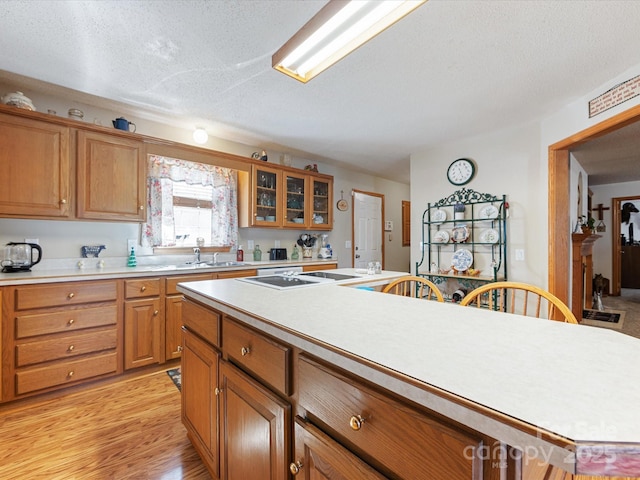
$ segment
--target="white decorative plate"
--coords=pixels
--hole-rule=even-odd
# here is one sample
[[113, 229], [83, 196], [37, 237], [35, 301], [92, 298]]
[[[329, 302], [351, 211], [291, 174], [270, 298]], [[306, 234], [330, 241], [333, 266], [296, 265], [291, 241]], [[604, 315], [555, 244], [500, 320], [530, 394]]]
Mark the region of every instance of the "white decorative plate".
[[448, 243], [450, 239], [449, 233], [447, 231], [443, 230], [438, 230], [434, 235], [434, 242], [437, 243]]
[[469, 236], [469, 232], [467, 226], [462, 225], [464, 226], [459, 226], [453, 229], [452, 230], [452, 238], [454, 242], [459, 243], [466, 241]]
[[498, 217], [499, 212], [497, 208], [493, 205], [487, 205], [480, 210], [479, 214], [479, 218], [482, 219], [494, 219]]
[[452, 260], [452, 266], [456, 271], [461, 272], [465, 271], [470, 268], [473, 263], [473, 255], [469, 250], [465, 249], [460, 249], [453, 253]]
[[481, 242], [484, 243], [490, 243], [494, 244], [498, 242], [499, 240], [499, 234], [497, 230], [493, 229], [488, 229], [484, 231], [483, 231], [480, 237]]
[[446, 221], [447, 217], [446, 211], [438, 209], [439, 210], [434, 211], [431, 218], [433, 223], [434, 222], [442, 222]]

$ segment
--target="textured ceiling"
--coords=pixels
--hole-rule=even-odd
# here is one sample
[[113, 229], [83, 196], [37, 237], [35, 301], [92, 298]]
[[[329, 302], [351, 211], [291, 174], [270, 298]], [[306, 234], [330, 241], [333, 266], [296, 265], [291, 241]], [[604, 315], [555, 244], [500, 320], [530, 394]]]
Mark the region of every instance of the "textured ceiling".
[[541, 119], [640, 63], [640, 1], [432, 0], [307, 84], [300, 83], [271, 69], [271, 55], [324, 5], [325, 1], [239, 0], [119, 0], [81, 1], [1, 0], [0, 5], [0, 70], [133, 106], [141, 113], [181, 126], [205, 125], [212, 135], [338, 164], [343, 162], [383, 177], [409, 183], [409, 155], [435, 144]]

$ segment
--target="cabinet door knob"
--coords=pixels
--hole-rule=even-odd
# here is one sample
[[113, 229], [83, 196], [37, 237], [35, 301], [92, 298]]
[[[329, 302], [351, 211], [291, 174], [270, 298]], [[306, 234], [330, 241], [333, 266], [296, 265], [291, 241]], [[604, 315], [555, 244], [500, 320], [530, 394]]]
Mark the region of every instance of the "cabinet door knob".
[[68, 296], [69, 299], [73, 299], [75, 296], [75, 294], [73, 293], [69, 293]]
[[62, 199], [61, 202], [61, 204], [66, 204], [67, 202], [67, 200], [66, 199]]
[[178, 345], [177, 347], [177, 351], [180, 352], [184, 351], [183, 350], [183, 349], [182, 345]]
[[365, 418], [360, 415], [355, 415], [350, 418], [350, 427], [355, 431], [357, 431], [361, 429], [363, 424], [365, 423]]
[[139, 208], [140, 211], [144, 210], [144, 206], [142, 205], [140, 205]]
[[71, 352], [73, 351], [75, 347], [73, 346], [75, 345], [71, 345], [68, 347], [68, 351]]
[[75, 322], [75, 320], [73, 319], [69, 319], [67, 323], [69, 325], [73, 325]]
[[214, 390], [215, 395], [218, 396], [221, 394], [222, 390], [220, 388], [216, 387]]
[[154, 316], [157, 316], [159, 313], [158, 309], [157, 311], [156, 309], [153, 313]]
[[303, 467], [303, 463], [301, 461], [297, 461], [290, 464], [289, 469], [292, 475], [297, 475]]
[[141, 293], [142, 292], [146, 291], [146, 286], [143, 285], [140, 289]]
[[74, 376], [74, 371], [69, 371], [67, 377], [70, 378]]
[[244, 356], [249, 355], [251, 351], [249, 347], [242, 347], [241, 350], [241, 355]]

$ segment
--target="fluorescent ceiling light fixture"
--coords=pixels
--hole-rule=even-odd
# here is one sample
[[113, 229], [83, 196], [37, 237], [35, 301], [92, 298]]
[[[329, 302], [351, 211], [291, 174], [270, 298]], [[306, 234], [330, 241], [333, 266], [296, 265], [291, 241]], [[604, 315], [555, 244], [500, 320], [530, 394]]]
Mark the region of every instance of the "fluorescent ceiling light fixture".
[[335, 63], [427, 1], [428, 0], [330, 0], [322, 9], [272, 56], [272, 67], [304, 83], [305, 83]]
[[208, 138], [208, 134], [204, 128], [199, 127], [194, 130], [193, 134], [193, 138], [196, 143], [200, 144], [204, 144], [207, 142]]

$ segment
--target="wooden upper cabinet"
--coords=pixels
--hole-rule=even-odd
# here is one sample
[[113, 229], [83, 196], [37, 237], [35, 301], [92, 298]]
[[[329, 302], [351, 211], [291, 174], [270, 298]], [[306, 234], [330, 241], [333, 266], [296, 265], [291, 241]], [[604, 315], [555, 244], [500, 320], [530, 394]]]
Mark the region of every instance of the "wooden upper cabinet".
[[70, 188], [69, 127], [32, 119], [17, 117], [0, 113], [0, 176], [3, 180], [0, 190], [0, 215], [20, 217], [68, 217], [70, 209]]
[[146, 173], [143, 142], [111, 135], [79, 130], [77, 134], [77, 217], [87, 219], [142, 222], [146, 220]]

